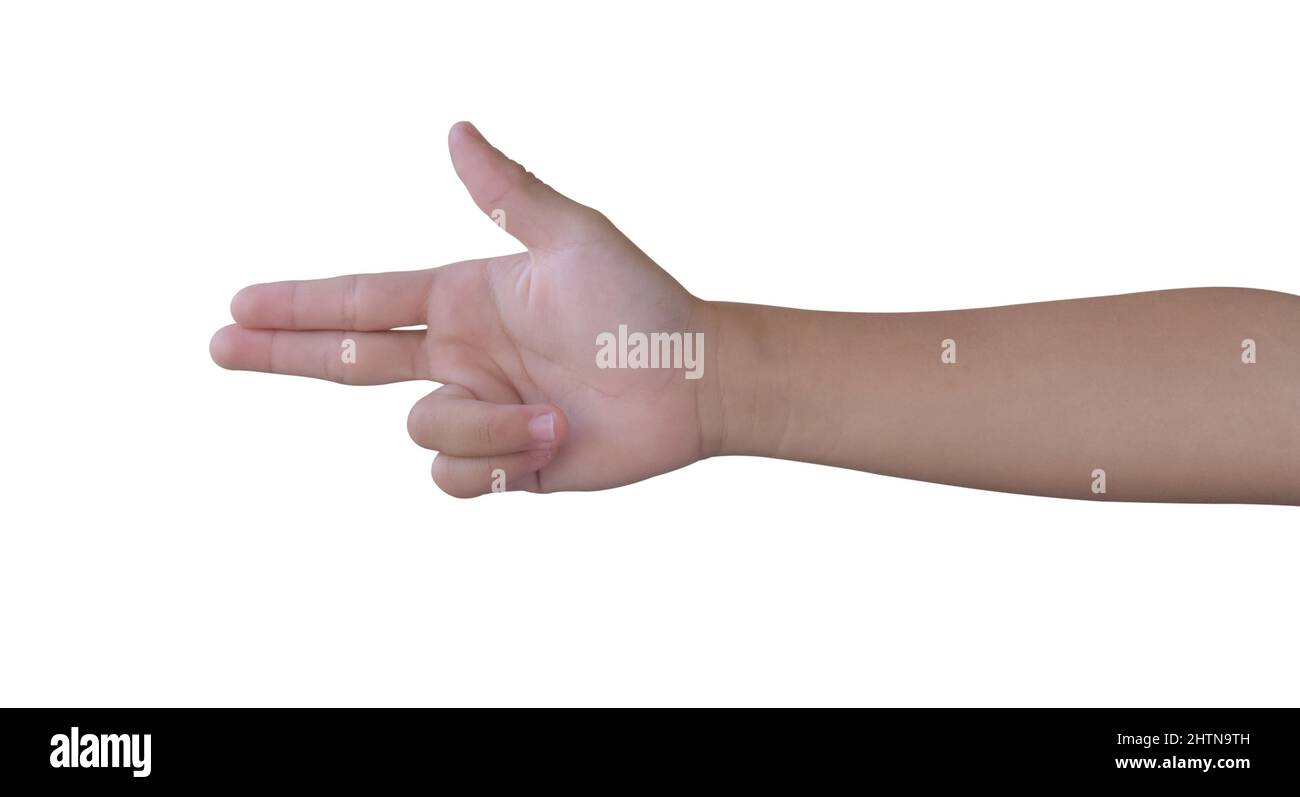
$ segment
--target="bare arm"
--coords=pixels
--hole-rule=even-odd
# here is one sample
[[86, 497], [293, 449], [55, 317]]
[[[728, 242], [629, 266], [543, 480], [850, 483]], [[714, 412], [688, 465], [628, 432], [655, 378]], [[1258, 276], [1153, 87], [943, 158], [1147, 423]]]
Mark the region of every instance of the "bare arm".
[[707, 413], [710, 453], [773, 456], [976, 488], [1061, 497], [1145, 501], [1300, 503], [1300, 298], [1288, 294], [1233, 288], [1201, 288], [945, 312], [889, 314], [828, 313], [738, 304], [714, 304], [720, 384]]

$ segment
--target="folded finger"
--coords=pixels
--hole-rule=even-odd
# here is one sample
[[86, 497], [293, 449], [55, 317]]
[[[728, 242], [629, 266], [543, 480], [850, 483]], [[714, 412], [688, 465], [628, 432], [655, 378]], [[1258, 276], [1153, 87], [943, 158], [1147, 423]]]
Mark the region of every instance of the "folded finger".
[[549, 463], [554, 455], [554, 449], [538, 449], [530, 451], [487, 457], [458, 457], [440, 453], [432, 465], [432, 476], [435, 483], [441, 490], [454, 497], [469, 498], [492, 492], [516, 490], [541, 491], [539, 471]]
[[407, 427], [411, 438], [422, 447], [461, 457], [477, 457], [558, 446], [565, 430], [563, 415], [555, 406], [547, 404], [501, 404], [477, 400], [470, 391], [457, 385], [445, 385], [417, 402], [409, 413]]

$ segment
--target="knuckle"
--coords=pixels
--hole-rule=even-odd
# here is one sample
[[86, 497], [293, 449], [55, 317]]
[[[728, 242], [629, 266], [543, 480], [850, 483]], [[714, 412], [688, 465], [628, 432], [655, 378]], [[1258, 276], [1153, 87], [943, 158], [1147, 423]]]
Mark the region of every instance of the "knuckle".
[[351, 275], [346, 278], [348, 284], [342, 294], [342, 317], [346, 325], [345, 329], [357, 329], [360, 286], [359, 275]]
[[453, 467], [444, 457], [440, 456], [434, 460], [432, 468], [432, 477], [435, 484], [440, 490], [451, 497], [465, 499], [475, 497], [480, 493], [469, 489], [464, 480], [458, 477], [457, 468]]
[[590, 233], [604, 230], [612, 225], [604, 214], [593, 208], [579, 204], [574, 207], [570, 215], [571, 222], [575, 229]]
[[562, 215], [560, 224], [562, 228], [564, 236], [575, 241], [595, 241], [607, 239], [617, 231], [607, 217], [599, 211], [583, 205], [573, 203]]
[[439, 450], [439, 414], [436, 409], [436, 403], [426, 398], [416, 403], [408, 414], [407, 423], [408, 434], [414, 442], [422, 447]]
[[423, 440], [423, 427], [421, 415], [421, 405], [417, 402], [408, 413], [406, 421], [406, 426], [409, 437], [417, 444], [422, 444]]
[[499, 427], [499, 421], [490, 415], [483, 419], [481, 423], [476, 424], [477, 430], [475, 433], [483, 451], [491, 453], [494, 449], [494, 445], [496, 441], [502, 439]]

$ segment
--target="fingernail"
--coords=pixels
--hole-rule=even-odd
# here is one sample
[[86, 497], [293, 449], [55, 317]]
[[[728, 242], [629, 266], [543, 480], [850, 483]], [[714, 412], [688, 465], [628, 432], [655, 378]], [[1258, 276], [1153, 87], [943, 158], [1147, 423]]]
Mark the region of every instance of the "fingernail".
[[555, 418], [553, 412], [535, 417], [528, 423], [528, 429], [530, 434], [536, 441], [548, 443], [553, 441], [555, 437]]

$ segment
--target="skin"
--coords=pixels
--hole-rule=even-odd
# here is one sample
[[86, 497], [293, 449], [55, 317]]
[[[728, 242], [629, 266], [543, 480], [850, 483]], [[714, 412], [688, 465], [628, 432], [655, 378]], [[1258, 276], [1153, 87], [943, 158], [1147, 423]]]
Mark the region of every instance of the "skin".
[[[1203, 288], [944, 312], [886, 314], [830, 313], [704, 301], [691, 295], [600, 214], [559, 194], [492, 147], [471, 124], [459, 123], [448, 136], [452, 162], [476, 204], [525, 246], [526, 252], [426, 270], [254, 285], [240, 291], [231, 303], [234, 322], [214, 335], [210, 354], [224, 368], [309, 376], [356, 385], [427, 379], [443, 384], [411, 408], [407, 428], [415, 443], [437, 452], [433, 481], [453, 497], [491, 493], [498, 468], [508, 488], [538, 492], [603, 489], [635, 482], [719, 454], [773, 456], [991, 490], [1102, 500], [1300, 503], [1300, 297], [1240, 288]], [[596, 337], [622, 325], [633, 331], [704, 333], [703, 377], [687, 380], [682, 369], [599, 368]], [[1256, 362], [1243, 362], [1242, 341], [1255, 341]], [[355, 363], [340, 357], [343, 340], [355, 341]], [[941, 361], [944, 340], [955, 342], [956, 362]], [[1096, 491], [1098, 469], [1105, 471], [1105, 493]]]

